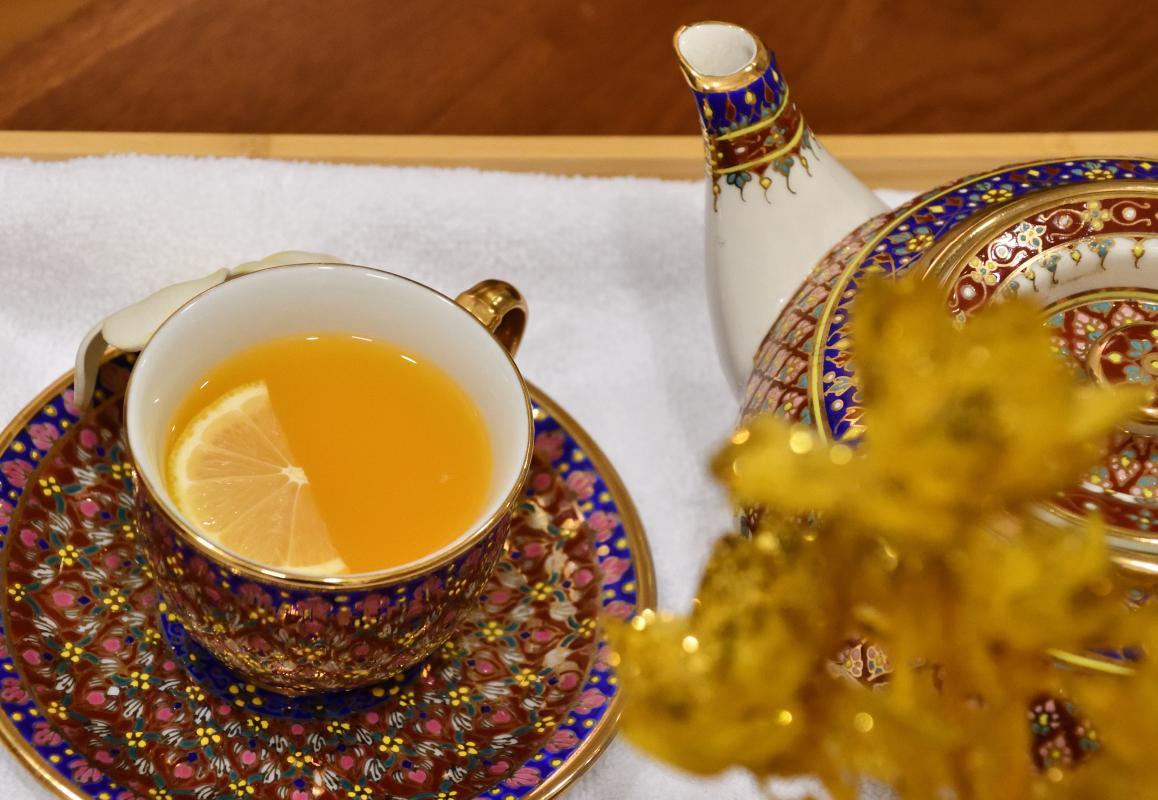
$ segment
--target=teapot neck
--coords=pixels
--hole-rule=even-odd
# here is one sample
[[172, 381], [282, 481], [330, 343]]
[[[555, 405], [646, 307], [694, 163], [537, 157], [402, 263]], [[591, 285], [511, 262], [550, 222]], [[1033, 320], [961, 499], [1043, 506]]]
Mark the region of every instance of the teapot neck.
[[704, 134], [715, 136], [725, 135], [773, 117], [787, 96], [787, 87], [777, 69], [774, 56], [757, 37], [739, 26], [718, 22], [703, 22], [679, 28], [674, 35], [674, 47], [683, 73], [696, 98]]
[[789, 88], [779, 70], [774, 56], [757, 37], [741, 27], [726, 23], [706, 22], [680, 28], [674, 36], [675, 49], [684, 75], [694, 94], [705, 140], [705, 159], [713, 184], [713, 197], [718, 198], [724, 186], [732, 186], [742, 194], [746, 184], [754, 179], [766, 195], [778, 176], [791, 192], [794, 169], [798, 166], [807, 174], [812, 174], [808, 156], [813, 150], [813, 137], [800, 111], [790, 96]]
[[720, 347], [733, 385], [742, 386], [752, 367], [752, 358], [769, 327], [822, 256], [851, 230], [885, 209], [883, 204], [832, 157], [813, 136], [771, 54], [753, 33], [733, 24], [706, 21], [682, 28], [675, 35], [675, 47], [682, 69], [694, 93], [704, 135], [710, 202], [707, 209], [708, 285]]

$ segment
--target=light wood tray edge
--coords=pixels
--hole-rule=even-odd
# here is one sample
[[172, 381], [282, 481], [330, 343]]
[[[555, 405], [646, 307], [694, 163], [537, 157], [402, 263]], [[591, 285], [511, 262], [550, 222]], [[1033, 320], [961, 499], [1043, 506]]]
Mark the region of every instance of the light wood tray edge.
[[[123, 153], [212, 156], [237, 156], [366, 164], [450, 167], [597, 176], [625, 175], [671, 179], [697, 179], [703, 176], [702, 141], [697, 136], [521, 137], [77, 132], [0, 131], [0, 157], [22, 157], [45, 160]], [[825, 146], [870, 186], [921, 190], [970, 173], [1013, 162], [1087, 155], [1158, 156], [1158, 132], [1118, 132], [1114, 133], [923, 134], [822, 137]]]

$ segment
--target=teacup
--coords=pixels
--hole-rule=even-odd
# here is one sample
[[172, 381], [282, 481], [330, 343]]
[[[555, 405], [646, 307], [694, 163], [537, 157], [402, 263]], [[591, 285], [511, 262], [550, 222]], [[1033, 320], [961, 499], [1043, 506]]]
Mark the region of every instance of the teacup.
[[[528, 391], [512, 358], [526, 321], [526, 306], [516, 289], [500, 281], [487, 281], [460, 295], [457, 303], [421, 284], [387, 272], [352, 265], [312, 264], [278, 267], [228, 280], [196, 297], [161, 324], [136, 362], [126, 395], [126, 432], [137, 471], [136, 517], [162, 596], [161, 610], [180, 622], [216, 658], [252, 683], [289, 694], [348, 689], [380, 681], [421, 662], [452, 634], [478, 597], [505, 546], [512, 512], [529, 469], [533, 427]], [[418, 350], [457, 380], [480, 410], [493, 443], [493, 475], [485, 506], [475, 524], [446, 546], [412, 563], [380, 572], [334, 576], [291, 575], [246, 559], [208, 540], [177, 510], [163, 475], [170, 423], [183, 396], [208, 369], [245, 347], [281, 336], [319, 330], [348, 330]], [[350, 413], [373, 415], [370, 402]], [[318, 375], [319, 391], [325, 391], [325, 375]]]

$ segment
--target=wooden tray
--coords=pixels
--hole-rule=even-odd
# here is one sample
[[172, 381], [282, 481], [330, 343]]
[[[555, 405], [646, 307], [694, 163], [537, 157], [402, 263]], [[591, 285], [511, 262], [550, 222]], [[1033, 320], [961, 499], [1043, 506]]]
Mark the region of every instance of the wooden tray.
[[[139, 153], [261, 157], [332, 162], [455, 167], [581, 175], [627, 175], [675, 179], [697, 179], [703, 175], [702, 141], [696, 136], [630, 137], [517, 137], [137, 133], [0, 131], [0, 156], [58, 159], [109, 153]], [[929, 188], [960, 176], [1009, 163], [1049, 158], [1089, 155], [1114, 156], [1158, 156], [1158, 132], [1113, 133], [991, 134], [840, 136], [821, 137], [825, 145], [869, 186], [919, 190]]]

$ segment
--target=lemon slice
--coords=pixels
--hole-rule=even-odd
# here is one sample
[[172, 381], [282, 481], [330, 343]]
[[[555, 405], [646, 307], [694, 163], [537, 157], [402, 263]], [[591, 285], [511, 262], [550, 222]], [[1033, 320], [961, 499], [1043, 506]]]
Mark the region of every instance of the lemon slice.
[[206, 538], [244, 558], [287, 572], [314, 575], [333, 575], [348, 571], [334, 547], [304, 469], [295, 464], [286, 436], [276, 417], [265, 382], [255, 382], [236, 388], [217, 399], [189, 422], [172, 449], [169, 465], [170, 486], [177, 508]]

